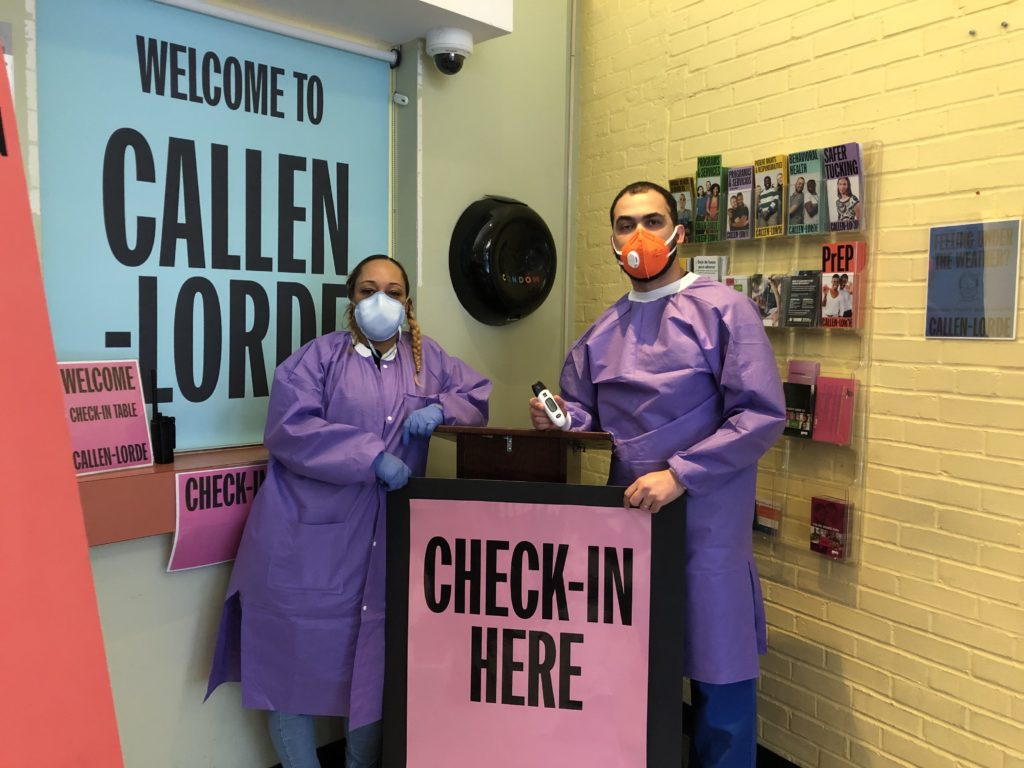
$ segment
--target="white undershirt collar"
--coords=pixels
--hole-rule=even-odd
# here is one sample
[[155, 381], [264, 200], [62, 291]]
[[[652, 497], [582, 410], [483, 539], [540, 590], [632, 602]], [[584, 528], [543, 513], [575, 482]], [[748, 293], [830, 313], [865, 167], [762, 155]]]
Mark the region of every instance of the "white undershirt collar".
[[648, 292], [641, 292], [631, 289], [628, 295], [628, 300], [643, 303], [654, 301], [680, 292], [690, 286], [700, 276], [695, 273], [689, 272], [678, 280]]
[[[359, 342], [357, 342], [354, 346], [355, 351], [361, 356], [366, 357], [371, 357], [373, 353], [369, 347]], [[392, 361], [397, 355], [398, 347], [397, 341], [389, 350], [379, 357], [383, 361]]]

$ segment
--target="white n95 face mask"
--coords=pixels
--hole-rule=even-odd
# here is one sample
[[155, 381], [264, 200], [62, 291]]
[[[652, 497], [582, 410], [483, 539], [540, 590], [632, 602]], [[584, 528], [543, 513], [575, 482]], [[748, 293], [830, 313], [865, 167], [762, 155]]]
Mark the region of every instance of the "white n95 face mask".
[[379, 291], [358, 302], [355, 307], [354, 314], [356, 322], [359, 328], [369, 341], [380, 342], [385, 341], [396, 335], [406, 318], [405, 308], [403, 304]]

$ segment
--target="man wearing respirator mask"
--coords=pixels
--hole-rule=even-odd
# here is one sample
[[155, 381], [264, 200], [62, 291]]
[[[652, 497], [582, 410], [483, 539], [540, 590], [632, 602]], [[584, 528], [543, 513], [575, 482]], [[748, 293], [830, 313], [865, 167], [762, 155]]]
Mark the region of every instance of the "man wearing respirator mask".
[[[561, 396], [555, 399], [569, 417], [566, 429], [609, 431], [614, 447], [608, 483], [626, 486], [624, 505], [654, 512], [687, 493], [686, 612], [684, 635], [684, 673], [691, 681], [694, 727], [689, 766], [700, 768], [754, 768], [756, 757], [756, 679], [759, 673], [758, 656], [766, 651], [766, 628], [759, 579], [753, 557], [751, 528], [758, 458], [774, 443], [784, 427], [784, 401], [775, 359], [754, 302], [732, 289], [707, 277], [685, 272], [677, 252], [684, 239], [673, 196], [659, 185], [641, 180], [624, 188], [611, 204], [611, 250], [633, 289], [602, 314], [571, 349], [560, 378]], [[530, 400], [531, 418], [536, 429], [554, 429], [537, 398]]]

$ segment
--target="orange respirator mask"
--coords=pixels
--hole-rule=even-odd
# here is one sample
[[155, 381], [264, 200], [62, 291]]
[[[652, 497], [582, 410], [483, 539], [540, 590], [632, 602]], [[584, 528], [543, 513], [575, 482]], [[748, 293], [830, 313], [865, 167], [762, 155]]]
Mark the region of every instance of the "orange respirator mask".
[[671, 234], [667, 240], [663, 240], [659, 237], [638, 226], [619, 251], [612, 237], [612, 247], [621, 268], [632, 278], [641, 282], [646, 282], [660, 277], [670, 267], [677, 248], [678, 226], [673, 229]]

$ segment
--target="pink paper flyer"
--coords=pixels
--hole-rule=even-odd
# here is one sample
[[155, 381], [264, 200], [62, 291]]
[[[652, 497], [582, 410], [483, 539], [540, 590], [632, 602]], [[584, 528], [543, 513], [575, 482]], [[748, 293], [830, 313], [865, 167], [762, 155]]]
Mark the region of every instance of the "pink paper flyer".
[[176, 474], [176, 520], [175, 539], [167, 570], [171, 572], [221, 563], [234, 559], [253, 499], [266, 474], [266, 461], [256, 464]]

